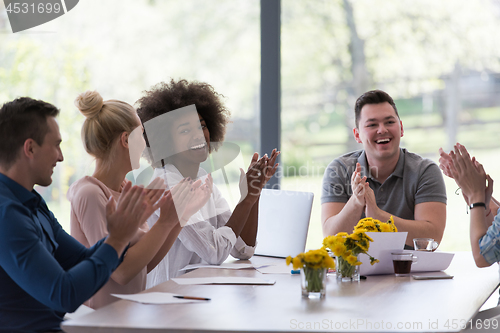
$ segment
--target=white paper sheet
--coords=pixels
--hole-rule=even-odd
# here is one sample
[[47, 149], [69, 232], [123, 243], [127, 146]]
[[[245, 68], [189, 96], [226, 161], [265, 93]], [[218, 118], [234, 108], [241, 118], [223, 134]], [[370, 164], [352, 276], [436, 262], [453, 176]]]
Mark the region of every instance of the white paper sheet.
[[227, 269], [247, 269], [252, 268], [257, 269], [268, 266], [270, 265], [255, 265], [251, 263], [223, 263], [219, 265], [215, 265], [205, 264], [199, 263], [201, 264], [192, 264], [188, 265], [181, 269], [179, 270], [181, 271], [194, 269], [201, 268], [206, 268]]
[[[140, 303], [151, 304], [175, 304], [180, 303], [203, 302], [208, 302], [204, 300], [199, 300], [183, 299], [175, 298], [174, 295], [180, 295], [166, 292], [147, 292], [149, 293], [131, 294], [112, 294], [112, 296], [119, 298], [136, 302]], [[195, 295], [199, 297], [203, 297], [204, 296]], [[196, 296], [194, 295], [187, 295], [190, 296]]]
[[454, 256], [454, 253], [445, 252], [437, 251], [433, 252], [417, 251], [403, 251], [406, 252], [412, 252], [417, 258], [417, 262], [412, 263], [411, 272], [425, 272], [440, 271], [444, 270], [448, 268]]
[[189, 285], [212, 284], [234, 284], [257, 285], [270, 285], [275, 284], [275, 280], [266, 280], [258, 278], [246, 277], [206, 277], [204, 278], [173, 278], [172, 280], [177, 283], [181, 285]]
[[266, 274], [291, 274], [292, 269], [294, 268], [290, 265], [288, 267], [284, 261], [283, 264], [279, 265], [272, 265], [264, 266], [256, 269], [261, 273]]
[[454, 255], [453, 253], [442, 252], [438, 251], [432, 252], [403, 250], [407, 235], [407, 232], [388, 233], [380, 232], [367, 232], [367, 235], [371, 237], [374, 241], [370, 243], [370, 245], [368, 253], [380, 261], [372, 266], [368, 256], [360, 254], [358, 258], [363, 263], [360, 267], [360, 275], [394, 274], [394, 271], [391, 252], [413, 252], [418, 258], [416, 263], [412, 264], [411, 272], [419, 272], [438, 271], [445, 270], [449, 266]]
[[73, 319], [77, 318], [90, 313], [94, 312], [95, 310], [83, 304], [77, 308], [78, 309], [71, 313], [66, 313], [64, 317], [64, 320]]

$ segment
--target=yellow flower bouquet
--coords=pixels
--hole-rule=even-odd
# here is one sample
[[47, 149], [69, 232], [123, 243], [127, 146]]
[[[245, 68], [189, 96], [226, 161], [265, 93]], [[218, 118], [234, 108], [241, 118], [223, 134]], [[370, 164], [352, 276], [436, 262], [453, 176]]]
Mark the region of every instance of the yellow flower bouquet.
[[325, 296], [326, 292], [326, 277], [328, 268], [335, 268], [335, 262], [324, 248], [316, 250], [311, 250], [305, 253], [301, 253], [294, 257], [288, 256], [286, 259], [286, 264], [289, 265], [292, 263], [294, 269], [301, 269], [302, 293], [304, 297], [320, 298]]
[[360, 220], [356, 226], [355, 226], [354, 230], [362, 230], [366, 232], [398, 232], [398, 231], [394, 223], [393, 217], [391, 216], [388, 222], [382, 222], [378, 220], [368, 217]]
[[387, 223], [371, 218], [365, 218], [359, 221], [352, 234], [341, 232], [335, 235], [326, 237], [323, 241], [323, 247], [330, 250], [337, 258], [337, 277], [344, 281], [359, 280], [358, 266], [362, 264], [358, 259], [358, 255], [362, 253], [369, 256], [371, 265], [380, 261], [368, 254], [370, 243], [374, 240], [365, 234], [368, 232], [397, 232], [392, 216]]

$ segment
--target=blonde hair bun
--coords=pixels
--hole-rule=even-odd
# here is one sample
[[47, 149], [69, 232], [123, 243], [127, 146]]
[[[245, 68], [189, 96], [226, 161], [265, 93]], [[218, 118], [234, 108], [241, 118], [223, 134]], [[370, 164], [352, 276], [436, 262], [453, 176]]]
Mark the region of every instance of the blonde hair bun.
[[87, 91], [80, 94], [75, 100], [74, 104], [84, 116], [88, 118], [92, 118], [98, 115], [102, 108], [104, 103], [102, 96], [96, 91]]

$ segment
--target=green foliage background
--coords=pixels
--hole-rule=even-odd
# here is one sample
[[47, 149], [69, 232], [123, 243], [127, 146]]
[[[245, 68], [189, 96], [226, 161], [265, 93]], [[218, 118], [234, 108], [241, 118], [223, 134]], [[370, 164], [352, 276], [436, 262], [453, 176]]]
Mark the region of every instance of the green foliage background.
[[[321, 179], [324, 168], [334, 157], [360, 147], [352, 140], [353, 104], [360, 91], [377, 88], [388, 91], [396, 100], [405, 130], [402, 145], [437, 162], [437, 148], [450, 149], [452, 142], [459, 141], [469, 147], [495, 179], [500, 179], [498, 168], [500, 109], [500, 33], [500, 2], [496, 0], [412, 0], [282, 0], [282, 113], [282, 188], [289, 190], [310, 190], [316, 194], [307, 247], [316, 248], [321, 240], [320, 211]], [[160, 81], [183, 78], [208, 82], [223, 95], [233, 115], [227, 139], [241, 145], [244, 164], [259, 146], [260, 31], [259, 0], [86, 0], [58, 19], [23, 33], [11, 34], [4, 7], [0, 2], [0, 104], [22, 95], [52, 102], [61, 109], [60, 122], [65, 160], [56, 167], [53, 186], [40, 190], [64, 226], [69, 230], [69, 204], [65, 196], [70, 183], [93, 171], [92, 160], [83, 150], [80, 135], [83, 118], [72, 104], [78, 94], [89, 89], [100, 91], [105, 99], [119, 99], [134, 104], [144, 91]], [[468, 219], [460, 196], [454, 196], [455, 186], [452, 180], [446, 180], [448, 191], [448, 225], [442, 245], [443, 250], [468, 250]], [[458, 107], [449, 111], [450, 101], [457, 101]], [[451, 122], [456, 124], [455, 134], [446, 126]]]

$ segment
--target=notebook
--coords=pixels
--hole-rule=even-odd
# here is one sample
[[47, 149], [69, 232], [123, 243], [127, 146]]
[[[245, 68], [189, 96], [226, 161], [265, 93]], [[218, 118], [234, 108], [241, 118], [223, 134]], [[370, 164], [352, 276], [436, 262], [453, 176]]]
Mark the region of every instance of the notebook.
[[295, 256], [305, 250], [307, 236], [312, 206], [314, 194], [310, 192], [286, 191], [279, 190], [263, 189], [261, 195], [259, 203], [259, 221], [257, 239], [256, 255], [284, 258], [288, 256]]
[[360, 254], [358, 258], [363, 263], [360, 267], [360, 275], [394, 274], [394, 270], [392, 262], [392, 252], [412, 252], [417, 258], [417, 262], [413, 263], [411, 268], [411, 272], [422, 272], [439, 271], [447, 269], [453, 258], [454, 254], [452, 253], [438, 251], [434, 252], [404, 250], [404, 246], [407, 236], [407, 232], [388, 233], [382, 232], [367, 232], [366, 234], [374, 240], [370, 245], [368, 253], [381, 261], [371, 266], [368, 255]]
[[394, 271], [391, 252], [403, 252], [404, 247], [407, 236], [407, 232], [367, 232], [366, 234], [374, 240], [370, 244], [368, 252], [371, 256], [379, 260], [379, 262], [371, 266], [369, 257], [364, 254], [360, 254], [357, 259], [362, 262], [360, 269], [360, 274], [363, 275], [390, 274], [394, 274]]

